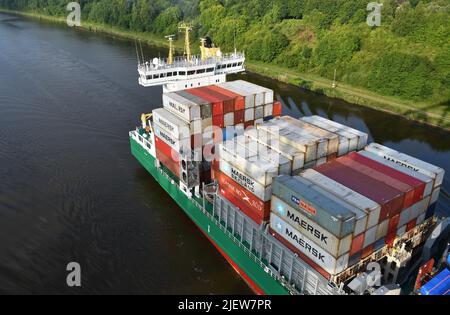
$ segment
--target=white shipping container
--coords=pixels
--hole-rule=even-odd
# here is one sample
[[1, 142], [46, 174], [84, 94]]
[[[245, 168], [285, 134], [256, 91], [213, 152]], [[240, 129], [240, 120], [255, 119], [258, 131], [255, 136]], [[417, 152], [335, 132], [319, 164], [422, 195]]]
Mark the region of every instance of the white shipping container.
[[327, 163], [327, 158], [325, 157], [318, 159], [316, 161], [315, 167], [316, 165], [316, 167], [321, 165]]
[[325, 122], [319, 121], [315, 118], [318, 116], [311, 116], [305, 117], [300, 118], [302, 121], [307, 122], [313, 125], [315, 125], [330, 132], [337, 134], [339, 137], [339, 141], [338, 156], [342, 156], [348, 153], [348, 152], [355, 151], [358, 145], [358, 141], [359, 141], [358, 137], [354, 134], [348, 133], [350, 132], [335, 127]]
[[441, 188], [439, 187], [434, 189], [431, 195], [430, 205], [431, 205], [437, 202], [439, 198]]
[[251, 152], [255, 153], [259, 157], [269, 162], [271, 162], [278, 167], [278, 173], [283, 174], [290, 175], [292, 171], [291, 161], [282, 155], [278, 152], [273, 150], [269, 147], [265, 145], [252, 140], [250, 137], [242, 136], [238, 136], [236, 139], [237, 143], [247, 149]]
[[157, 124], [154, 124], [154, 127], [155, 135], [164, 142], [168, 145], [176, 152], [180, 152], [180, 151], [182, 147], [187, 149], [191, 147], [190, 142], [190, 137], [188, 138], [183, 139], [179, 140], [174, 137], [169, 133], [167, 132]]
[[221, 160], [219, 164], [220, 166], [220, 171], [229, 177], [233, 180], [239, 185], [247, 190], [253, 194], [259, 199], [265, 202], [270, 200], [272, 195], [272, 186], [270, 185], [266, 187], [264, 186], [248, 175], [224, 160]]
[[305, 153], [289, 145], [278, 140], [274, 140], [267, 137], [267, 133], [263, 132], [260, 133], [258, 129], [252, 128], [253, 129], [246, 130], [245, 133], [246, 136], [252, 138], [253, 140], [263, 144], [278, 152], [291, 161], [291, 167], [293, 172], [301, 169], [304, 167]]
[[314, 159], [325, 157], [329, 154], [327, 153], [328, 147], [328, 139], [315, 135], [310, 132], [295, 125], [280, 118], [275, 118], [269, 122], [276, 125], [280, 127], [280, 134], [284, 132], [284, 130], [288, 130], [293, 132], [303, 139], [308, 140], [312, 143], [316, 143], [316, 148], [317, 150]]
[[178, 117], [167, 110], [163, 108], [160, 108], [152, 111], [153, 115], [153, 122], [169, 133], [175, 138], [180, 140], [188, 137], [194, 134], [201, 134], [204, 129], [202, 125], [203, 121], [202, 120], [198, 120], [188, 123]]
[[417, 219], [416, 222], [416, 226], [422, 224], [425, 220], [426, 213], [421, 214]]
[[328, 146], [326, 155], [337, 154], [339, 146], [339, 138], [336, 134], [309, 123], [289, 116], [284, 116], [280, 118], [298, 127], [306, 130], [315, 136], [324, 138], [328, 139]]
[[255, 94], [255, 106], [260, 106], [266, 104], [266, 94], [269, 93], [267, 97], [269, 100], [271, 96], [272, 98], [271, 102], [273, 103], [273, 91], [270, 90], [264, 87], [251, 83], [247, 81], [239, 80], [238, 80], [233, 82], [240, 85], [244, 88], [249, 90], [253, 93]]
[[271, 216], [273, 213], [289, 224], [299, 232], [305, 235], [320, 247], [328, 252], [334, 257], [339, 257], [349, 252], [352, 240], [352, 233], [342, 238], [339, 238], [319, 225], [311, 219], [304, 215], [299, 211], [291, 207], [276, 196], [272, 196], [271, 205]]
[[403, 209], [400, 214], [399, 223], [398, 225], [401, 226], [406, 224], [412, 220], [413, 219], [409, 219], [412, 217], [411, 214], [412, 207], [408, 207], [410, 208]]
[[433, 165], [410, 156], [391, 149], [376, 143], [372, 143], [365, 148], [365, 150], [376, 154], [403, 167], [408, 168], [416, 172], [421, 173], [434, 179], [434, 187], [438, 187], [442, 184], [445, 172], [442, 168]]
[[245, 112], [244, 116], [245, 122], [251, 121], [255, 119], [255, 109], [253, 108], [248, 108], [250, 109], [246, 109]]
[[201, 114], [201, 108], [199, 105], [192, 102], [188, 100], [173, 92], [171, 93], [163, 93], [163, 107], [182, 118], [188, 122], [196, 120], [202, 119]]
[[397, 236], [399, 237], [403, 236], [406, 232], [406, 227], [408, 226], [404, 225], [402, 226], [399, 228], [398, 228], [397, 232]]
[[232, 126], [234, 126], [234, 112], [232, 112], [224, 114], [224, 123], [225, 127]]
[[[259, 124], [263, 124], [264, 122], [263, 118], [261, 118], [257, 119], [255, 115], [255, 120], [254, 125], [257, 126]], [[256, 116], [256, 112], [255, 110], [255, 114]]]
[[374, 226], [366, 231], [365, 232], [364, 239], [363, 248], [365, 248], [370, 245], [376, 242], [376, 236], [377, 226]]
[[421, 173], [416, 172], [408, 168], [403, 167], [399, 165], [392, 161], [386, 159], [376, 154], [369, 151], [363, 151], [357, 152], [362, 155], [375, 161], [390, 167], [407, 175], [415, 178], [425, 183], [424, 196], [425, 197], [430, 195], [433, 189], [433, 178], [432, 178]]
[[264, 117], [264, 107], [262, 106], [260, 106], [255, 108], [255, 112], [254, 114], [255, 120], [259, 119], [263, 119]]
[[152, 111], [153, 117], [153, 122], [158, 125], [166, 131], [171, 134], [171, 136], [177, 139], [189, 137], [190, 136], [190, 132], [189, 128], [188, 123], [182, 120], [167, 110], [163, 108], [159, 108]]
[[366, 230], [379, 224], [378, 223], [381, 210], [381, 206], [370, 199], [333, 180], [322, 174], [312, 169], [310, 169], [301, 173], [300, 176], [308, 180], [318, 186], [328, 191], [332, 194], [344, 200], [349, 204], [367, 213], [368, 217], [367, 225]]
[[297, 231], [291, 226], [274, 214], [271, 214], [270, 224], [271, 228], [288, 242], [309, 258], [316, 264], [332, 276], [343, 271], [347, 268], [349, 256], [350, 255], [346, 254], [336, 259], [324, 250], [319, 247], [307, 237]]
[[244, 88], [234, 81], [229, 81], [231, 82], [226, 82], [218, 85], [218, 86], [228, 90], [239, 95], [244, 96], [245, 100], [245, 108], [254, 108], [255, 106], [255, 94], [252, 93]]
[[376, 239], [378, 240], [386, 236], [388, 232], [389, 223], [389, 219], [388, 219], [378, 224], [376, 234]]
[[320, 116], [312, 116], [319, 121], [321, 121], [329, 124], [335, 127], [346, 131], [357, 136], [358, 138], [357, 150], [361, 150], [367, 145], [368, 139], [368, 134], [365, 133], [358, 130], [336, 122], [331, 120], [329, 120]]
[[430, 202], [431, 197], [429, 196], [427, 197], [413, 205], [408, 209], [410, 209], [409, 213], [408, 222], [418, 217], [418, 216], [426, 211]]
[[219, 148], [220, 160], [225, 160], [239, 169], [243, 172], [250, 175], [254, 179], [264, 186], [268, 186], [272, 183], [272, 179], [278, 175], [278, 171], [276, 166], [271, 163], [256, 157], [249, 158], [246, 154], [237, 149], [231, 150], [226, 148], [226, 144], [220, 143]]
[[264, 105], [264, 117], [268, 117], [273, 115], [273, 104], [268, 104]]
[[303, 137], [292, 131], [288, 129], [280, 129], [280, 127], [274, 124], [269, 122], [265, 122], [264, 124], [258, 124], [257, 129], [261, 130], [270, 134], [271, 134], [271, 137], [274, 137], [280, 141], [286, 143], [303, 152], [305, 152], [305, 163], [310, 162], [316, 160], [317, 148], [317, 143], [309, 139]]

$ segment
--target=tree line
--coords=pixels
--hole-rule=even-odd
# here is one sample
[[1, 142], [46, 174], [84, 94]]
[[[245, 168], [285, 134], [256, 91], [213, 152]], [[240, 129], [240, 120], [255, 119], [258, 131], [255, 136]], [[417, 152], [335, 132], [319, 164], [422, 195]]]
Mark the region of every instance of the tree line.
[[[368, 0], [148, 0], [79, 0], [82, 10], [82, 20], [115, 26], [128, 30], [152, 33], [161, 36], [177, 33], [180, 21], [189, 21], [194, 27], [193, 38], [209, 35], [225, 51], [233, 49], [235, 45], [246, 52], [248, 59], [277, 65], [332, 79], [335, 69], [339, 80], [352, 85], [363, 87], [382, 94], [396, 96], [408, 100], [445, 102], [450, 99], [450, 11], [450, 2], [446, 0], [378, 0], [383, 5], [381, 13], [381, 25], [372, 27], [366, 23]], [[67, 0], [0, 0], [0, 7], [16, 10], [31, 11], [56, 16], [66, 16]]]

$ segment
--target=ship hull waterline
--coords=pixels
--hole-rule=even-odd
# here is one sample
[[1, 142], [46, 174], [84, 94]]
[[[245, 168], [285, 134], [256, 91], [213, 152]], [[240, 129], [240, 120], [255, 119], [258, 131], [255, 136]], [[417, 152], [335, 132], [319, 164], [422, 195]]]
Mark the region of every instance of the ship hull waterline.
[[289, 291], [267, 273], [257, 264], [212, 221], [175, 185], [165, 176], [161, 173], [155, 165], [155, 158], [150, 155], [143, 147], [132, 138], [130, 137], [131, 153], [140, 163], [154, 178], [196, 225], [200, 230], [217, 249], [221, 254], [256, 294], [263, 295], [284, 295], [289, 294]]

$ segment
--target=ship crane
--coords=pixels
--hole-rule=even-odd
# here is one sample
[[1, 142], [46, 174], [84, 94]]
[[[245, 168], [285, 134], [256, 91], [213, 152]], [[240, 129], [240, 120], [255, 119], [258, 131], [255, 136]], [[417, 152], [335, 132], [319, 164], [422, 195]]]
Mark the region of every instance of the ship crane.
[[143, 113], [141, 116], [142, 126], [142, 128], [146, 130], [148, 132], [153, 132], [153, 130], [149, 121], [152, 118], [153, 114], [147, 114]]

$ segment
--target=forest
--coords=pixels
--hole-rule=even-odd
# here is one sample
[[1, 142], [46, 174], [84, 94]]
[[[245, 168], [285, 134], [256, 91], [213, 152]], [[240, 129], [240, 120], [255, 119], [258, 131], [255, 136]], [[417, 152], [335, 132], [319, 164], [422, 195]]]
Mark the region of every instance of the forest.
[[[380, 94], [407, 100], [450, 105], [450, 0], [378, 0], [382, 5], [380, 26], [369, 26], [366, 22], [369, 12], [367, 8], [368, 0], [79, 0], [82, 10], [82, 20], [119, 27], [128, 30], [151, 33], [161, 37], [178, 33], [178, 25], [182, 20], [193, 24], [193, 38], [209, 35], [225, 51], [232, 50], [235, 45], [246, 53], [248, 59], [288, 68], [330, 79], [336, 74], [339, 81], [357, 87], [361, 87]], [[34, 12], [54, 16], [67, 16], [66, 6], [69, 0], [0, 0], [0, 6], [7, 9]]]

